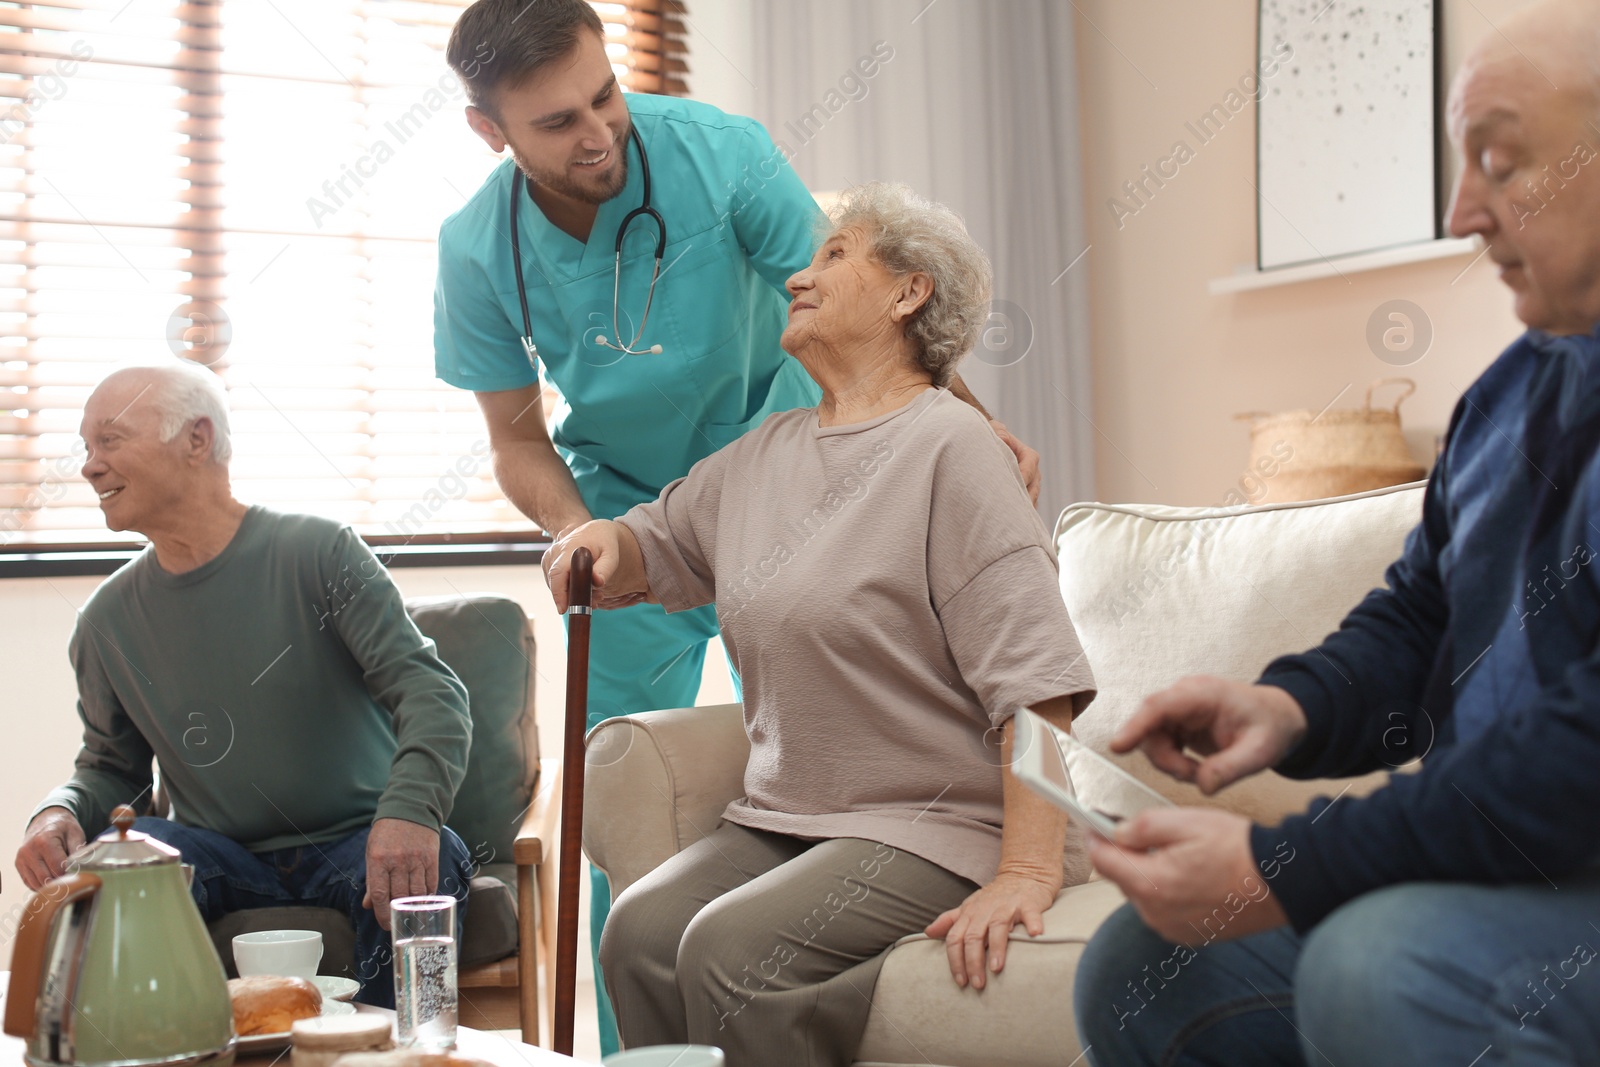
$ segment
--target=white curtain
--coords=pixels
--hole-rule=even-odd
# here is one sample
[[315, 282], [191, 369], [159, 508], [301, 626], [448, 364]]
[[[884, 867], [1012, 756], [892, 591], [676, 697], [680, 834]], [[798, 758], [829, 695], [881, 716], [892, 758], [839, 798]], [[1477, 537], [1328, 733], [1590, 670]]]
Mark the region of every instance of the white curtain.
[[1072, 6], [1050, 0], [753, 0], [755, 115], [792, 154], [792, 163], [810, 189], [827, 192], [874, 179], [901, 181], [958, 211], [994, 262], [996, 308], [982, 342], [960, 367], [960, 374], [989, 409], [1044, 457], [1040, 510], [1048, 524], [1066, 503], [1094, 497], [1094, 431], [1092, 427], [1087, 239], [1083, 221]]

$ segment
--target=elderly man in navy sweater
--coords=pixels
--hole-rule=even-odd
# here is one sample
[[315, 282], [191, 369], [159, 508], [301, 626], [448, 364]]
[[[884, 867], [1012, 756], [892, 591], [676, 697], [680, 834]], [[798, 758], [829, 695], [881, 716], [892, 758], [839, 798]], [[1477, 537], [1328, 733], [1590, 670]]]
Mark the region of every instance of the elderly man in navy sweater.
[[[1121, 752], [1140, 746], [1157, 766], [1210, 792], [1267, 767], [1296, 778], [1351, 775], [1393, 764], [1398, 743], [1432, 746], [1421, 768], [1367, 797], [1326, 800], [1270, 829], [1225, 812], [1184, 808], [1144, 814], [1090, 847], [1094, 863], [1131, 901], [1098, 931], [1081, 961], [1074, 998], [1083, 1041], [1092, 1064], [1332, 1064], [1344, 1067], [1600, 1064], [1600, 581], [1595, 558], [1600, 552], [1600, 1], [1562, 0], [1525, 9], [1465, 62], [1449, 100], [1449, 131], [1463, 158], [1448, 222], [1455, 235], [1481, 234], [1528, 329], [1460, 399], [1425, 497], [1423, 517], [1387, 577], [1316, 650], [1272, 662], [1254, 685], [1199, 676], [1150, 697], [1113, 741]], [[1241, 906], [1213, 943], [1204, 922], [1229, 895]]]

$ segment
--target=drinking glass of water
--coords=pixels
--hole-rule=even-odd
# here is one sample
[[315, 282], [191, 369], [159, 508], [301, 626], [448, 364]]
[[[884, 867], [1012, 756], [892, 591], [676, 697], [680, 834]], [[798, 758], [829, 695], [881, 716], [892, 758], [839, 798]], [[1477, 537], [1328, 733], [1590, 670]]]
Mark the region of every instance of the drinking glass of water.
[[455, 935], [456, 902], [452, 896], [417, 896], [392, 899], [391, 906], [398, 1045], [432, 1051], [451, 1050], [456, 1044], [458, 1008], [457, 975], [458, 946]]

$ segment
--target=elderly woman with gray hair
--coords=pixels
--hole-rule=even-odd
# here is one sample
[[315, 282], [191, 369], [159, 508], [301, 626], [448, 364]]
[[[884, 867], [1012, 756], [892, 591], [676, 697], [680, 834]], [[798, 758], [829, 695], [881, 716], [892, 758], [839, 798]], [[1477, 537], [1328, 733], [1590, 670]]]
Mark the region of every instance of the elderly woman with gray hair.
[[1004, 963], [1008, 933], [1019, 923], [1036, 936], [1063, 880], [1065, 816], [1020, 786], [1008, 770], [1014, 711], [1026, 705], [1064, 726], [1092, 698], [1094, 682], [1057, 589], [1055, 556], [1009, 452], [980, 415], [944, 389], [989, 312], [991, 267], [956, 215], [900, 186], [869, 184], [844, 196], [813, 262], [788, 280], [793, 299], [782, 345], [822, 387], [819, 406], [776, 414], [616, 521], [590, 521], [557, 544], [550, 586], [564, 611], [571, 550], [590, 548], [601, 607], [649, 599], [675, 611], [715, 602], [725, 643], [743, 682], [750, 751], [743, 798], [728, 806], [718, 827], [627, 890], [614, 905], [599, 953], [626, 1046], [692, 1042], [721, 1046], [731, 1067], [851, 1064], [883, 958], [899, 938], [921, 931], [945, 940], [953, 981], [979, 990]]

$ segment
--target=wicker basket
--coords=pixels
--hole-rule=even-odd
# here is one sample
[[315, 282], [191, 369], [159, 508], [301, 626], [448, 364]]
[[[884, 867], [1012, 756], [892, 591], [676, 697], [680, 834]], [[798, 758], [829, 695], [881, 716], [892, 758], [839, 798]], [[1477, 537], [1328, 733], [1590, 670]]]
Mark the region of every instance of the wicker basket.
[[[1249, 412], [1234, 417], [1250, 422], [1251, 442], [1249, 464], [1240, 485], [1248, 502], [1255, 504], [1310, 500], [1350, 494], [1417, 480], [1425, 476], [1425, 469], [1412, 458], [1403, 438], [1398, 406], [1416, 390], [1415, 382], [1407, 377], [1375, 380], [1367, 389], [1365, 406], [1358, 409], [1334, 409], [1316, 413], [1306, 410], [1279, 413]], [[1372, 396], [1375, 389], [1392, 383], [1405, 387], [1391, 408], [1373, 409]]]

